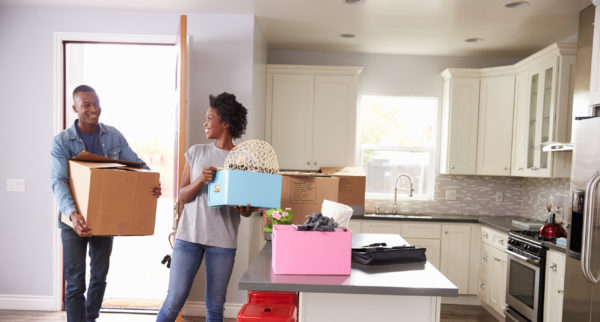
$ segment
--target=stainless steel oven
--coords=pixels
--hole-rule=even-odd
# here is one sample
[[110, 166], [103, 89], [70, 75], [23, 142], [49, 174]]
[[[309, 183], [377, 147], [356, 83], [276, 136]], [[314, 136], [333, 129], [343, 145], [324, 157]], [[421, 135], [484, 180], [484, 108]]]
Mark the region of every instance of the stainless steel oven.
[[542, 321], [543, 315], [544, 278], [545, 268], [545, 259], [546, 251], [541, 242], [531, 237], [519, 236], [525, 232], [516, 232], [514, 233], [509, 233], [509, 239], [506, 251], [508, 255], [507, 267], [507, 287], [506, 302], [507, 306], [505, 311], [506, 321], [512, 321], [525, 322], [529, 321], [534, 322]]

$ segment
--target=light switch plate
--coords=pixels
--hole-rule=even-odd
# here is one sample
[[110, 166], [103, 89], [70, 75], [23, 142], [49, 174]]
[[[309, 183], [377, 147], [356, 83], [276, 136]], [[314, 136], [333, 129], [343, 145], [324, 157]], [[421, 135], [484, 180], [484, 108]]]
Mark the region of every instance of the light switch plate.
[[10, 192], [25, 192], [25, 180], [23, 179], [7, 179], [6, 184], [7, 182], [7, 191]]
[[449, 190], [446, 190], [446, 200], [456, 200], [456, 190], [451, 189], [447, 189]]

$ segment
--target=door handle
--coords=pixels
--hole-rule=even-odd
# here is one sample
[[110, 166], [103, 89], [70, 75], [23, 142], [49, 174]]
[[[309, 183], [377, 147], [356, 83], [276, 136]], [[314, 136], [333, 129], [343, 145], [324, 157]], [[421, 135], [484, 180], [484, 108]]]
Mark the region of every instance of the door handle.
[[600, 180], [600, 172], [596, 172], [589, 181], [586, 187], [585, 195], [584, 216], [583, 220], [582, 239], [581, 266], [584, 277], [591, 283], [596, 284], [600, 281], [600, 277], [596, 277], [591, 270], [591, 251], [593, 228], [593, 224], [595, 205], [596, 189]]

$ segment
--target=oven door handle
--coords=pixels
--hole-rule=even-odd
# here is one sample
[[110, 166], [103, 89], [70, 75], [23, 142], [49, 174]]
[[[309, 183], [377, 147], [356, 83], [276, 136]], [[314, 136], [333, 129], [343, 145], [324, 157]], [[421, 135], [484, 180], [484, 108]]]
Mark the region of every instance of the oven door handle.
[[539, 267], [539, 260], [537, 259], [529, 258], [525, 256], [518, 254], [507, 249], [505, 249], [505, 252], [510, 255], [522, 260], [528, 263], [536, 266]]

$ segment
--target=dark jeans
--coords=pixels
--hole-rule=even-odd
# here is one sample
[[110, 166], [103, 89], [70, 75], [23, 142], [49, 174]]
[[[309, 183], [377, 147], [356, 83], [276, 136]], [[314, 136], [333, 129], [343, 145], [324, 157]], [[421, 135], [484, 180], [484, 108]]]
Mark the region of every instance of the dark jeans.
[[[103, 299], [106, 286], [106, 278], [109, 267], [109, 261], [112, 249], [113, 237], [94, 236], [84, 238], [80, 237], [71, 229], [64, 228], [61, 233], [63, 248], [63, 257], [64, 275], [66, 283], [65, 303], [67, 314], [67, 318], [69, 322], [86, 322], [94, 321], [98, 318], [100, 309]], [[87, 295], [87, 300], [84, 295], [86, 288], [86, 252], [89, 244], [90, 268], [90, 280]]]

